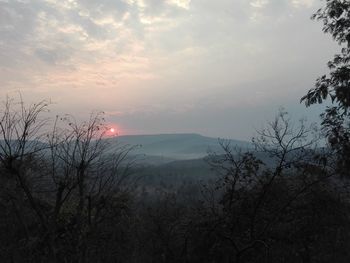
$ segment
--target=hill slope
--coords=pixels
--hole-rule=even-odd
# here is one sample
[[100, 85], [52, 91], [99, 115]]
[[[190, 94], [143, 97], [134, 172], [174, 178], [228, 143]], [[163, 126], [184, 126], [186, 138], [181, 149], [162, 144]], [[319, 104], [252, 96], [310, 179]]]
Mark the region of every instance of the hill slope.
[[[198, 134], [161, 134], [157, 135], [130, 135], [117, 137], [112, 139], [117, 144], [139, 145], [140, 146], [136, 151], [137, 154], [141, 154], [146, 156], [146, 158], [159, 158], [167, 161], [172, 160], [185, 160], [201, 158], [207, 155], [208, 151], [222, 152], [222, 151], [217, 138], [206, 137]], [[245, 149], [252, 147], [250, 143], [244, 141], [234, 140], [229, 140], [232, 146], [236, 146]]]

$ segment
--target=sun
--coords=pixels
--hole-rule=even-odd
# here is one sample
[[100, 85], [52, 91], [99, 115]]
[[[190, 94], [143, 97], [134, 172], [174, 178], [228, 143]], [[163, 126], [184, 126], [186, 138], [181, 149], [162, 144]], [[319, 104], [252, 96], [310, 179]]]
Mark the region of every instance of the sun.
[[115, 137], [119, 135], [120, 129], [116, 124], [112, 123], [110, 124], [109, 125], [109, 126], [107, 130], [105, 130], [106, 134], [104, 134], [108, 137]]

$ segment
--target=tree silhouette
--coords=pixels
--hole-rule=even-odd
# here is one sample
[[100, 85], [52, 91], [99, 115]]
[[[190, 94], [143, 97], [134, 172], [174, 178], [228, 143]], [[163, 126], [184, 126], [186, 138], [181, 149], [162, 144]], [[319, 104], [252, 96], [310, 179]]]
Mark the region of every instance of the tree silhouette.
[[350, 105], [350, 36], [350, 1], [346, 0], [327, 0], [326, 6], [318, 10], [312, 17], [312, 19], [321, 20], [323, 23], [323, 31], [332, 35], [333, 39], [342, 47], [340, 53], [335, 55], [333, 59], [327, 63], [330, 71], [328, 75], [324, 75], [317, 79], [315, 87], [308, 92], [308, 94], [302, 97], [301, 101], [304, 101], [307, 106], [317, 103], [321, 103], [329, 96], [332, 102], [337, 102], [339, 110], [346, 113]]

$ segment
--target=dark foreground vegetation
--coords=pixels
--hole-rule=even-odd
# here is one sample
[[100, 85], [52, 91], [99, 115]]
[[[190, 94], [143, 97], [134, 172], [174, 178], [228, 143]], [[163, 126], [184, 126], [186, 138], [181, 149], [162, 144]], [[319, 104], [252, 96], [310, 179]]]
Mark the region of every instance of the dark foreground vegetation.
[[[350, 193], [347, 186], [346, 165], [337, 148], [318, 147], [318, 135], [302, 121], [293, 128], [287, 114], [282, 111], [254, 140], [256, 152], [245, 152], [234, 148], [224, 141], [220, 141], [224, 154], [211, 153], [206, 160], [217, 176], [207, 180], [198, 174], [198, 180], [169, 180], [158, 184], [131, 171], [137, 171], [130, 147], [109, 147], [109, 140], [104, 137], [105, 131], [103, 120], [99, 114], [91, 116], [89, 121], [79, 125], [70, 117], [54, 120], [53, 131], [47, 132], [47, 119], [42, 118], [48, 106], [44, 101], [27, 107], [7, 99], [3, 108], [0, 125], [2, 140], [0, 146], [1, 176], [0, 207], [0, 250], [2, 262], [330, 262], [348, 262], [350, 239], [349, 201]], [[269, 156], [269, 164], [264, 163], [256, 156]]]
[[166, 262], [231, 263], [255, 262], [350, 262], [350, 191], [349, 187], [350, 145], [349, 109], [350, 105], [350, 29], [350, 2], [342, 0], [328, 0], [325, 7], [316, 13], [314, 18], [323, 20], [325, 32], [330, 33], [342, 47], [341, 53], [329, 63], [330, 73], [317, 80], [316, 87], [301, 99], [308, 105], [320, 103], [329, 96], [333, 103], [322, 115], [320, 131], [306, 125], [304, 121], [294, 126], [283, 111], [254, 138], [255, 151], [248, 152], [236, 149], [225, 141], [220, 141], [224, 154], [211, 153], [206, 161], [216, 175], [207, 180], [198, 175], [198, 180], [177, 181], [167, 184], [156, 185], [149, 183], [149, 178], [139, 176], [132, 155], [132, 146], [110, 147], [110, 140], [105, 138], [106, 127], [100, 114], [92, 114], [89, 120], [80, 124], [69, 116], [52, 120], [45, 118], [49, 105], [44, 101], [27, 106], [21, 101], [6, 100], [2, 106], [0, 118], [0, 262], [7, 262]]

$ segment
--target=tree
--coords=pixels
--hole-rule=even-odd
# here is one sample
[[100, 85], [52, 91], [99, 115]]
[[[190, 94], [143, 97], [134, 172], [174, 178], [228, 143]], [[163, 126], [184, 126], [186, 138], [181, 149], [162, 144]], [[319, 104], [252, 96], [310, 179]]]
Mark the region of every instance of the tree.
[[0, 121], [0, 181], [4, 187], [0, 191], [1, 222], [0, 227], [1, 232], [8, 233], [12, 239], [8, 242], [1, 238], [2, 256], [6, 262], [23, 262], [23, 258], [28, 262], [86, 262], [87, 258], [102, 254], [103, 247], [100, 243], [104, 235], [112, 232], [113, 226], [119, 222], [128, 209], [128, 203], [131, 198], [128, 179], [133, 161], [128, 156], [133, 147], [111, 145], [105, 134], [107, 128], [101, 113], [91, 114], [89, 121], [79, 123], [70, 116], [62, 118], [57, 117], [54, 123], [53, 132], [49, 130], [50, 119], [45, 116], [50, 103], [43, 101], [27, 106], [22, 100], [16, 101], [7, 97], [1, 110]]
[[300, 101], [304, 101], [307, 106], [317, 103], [321, 103], [329, 96], [332, 102], [336, 102], [339, 110], [343, 113], [347, 112], [350, 105], [350, 29], [350, 1], [346, 0], [327, 0], [326, 6], [318, 10], [311, 18], [323, 21], [323, 31], [332, 35], [333, 39], [342, 47], [340, 54], [336, 54], [332, 60], [327, 63], [330, 70], [329, 75], [324, 75], [316, 80], [315, 88], [310, 90]]
[[316, 103], [321, 103], [330, 96], [333, 106], [327, 107], [325, 111], [321, 116], [323, 130], [329, 144], [330, 148], [335, 156], [334, 161], [337, 165], [336, 169], [340, 175], [348, 175], [350, 159], [350, 128], [349, 124], [350, 116], [349, 110], [350, 104], [350, 1], [346, 0], [327, 0], [325, 7], [318, 10], [311, 18], [323, 21], [323, 31], [332, 35], [333, 39], [341, 46], [341, 52], [335, 55], [333, 59], [327, 63], [330, 71], [328, 75], [324, 75], [316, 80], [315, 88], [309, 90], [308, 94], [302, 97], [301, 101], [305, 101], [306, 107]]
[[[3, 204], [12, 211], [15, 218], [20, 223], [23, 230], [20, 235], [28, 245], [28, 249], [32, 249], [31, 245], [35, 242], [29, 230], [33, 224], [37, 224], [35, 235], [43, 237], [49, 232], [49, 226], [45, 217], [44, 204], [43, 200], [39, 200], [33, 184], [34, 178], [38, 176], [41, 164], [35, 160], [48, 147], [42, 143], [45, 133], [45, 127], [48, 123], [48, 119], [42, 115], [48, 110], [49, 102], [43, 101], [26, 106], [22, 99], [17, 100], [7, 97], [1, 108], [0, 125], [0, 135], [1, 139], [0, 146], [0, 158], [2, 182], [5, 187], [1, 197]], [[52, 253], [53, 249], [48, 241], [48, 250]], [[11, 250], [18, 251], [15, 246], [8, 250]], [[29, 213], [31, 220], [27, 220]]]
[[[118, 147], [110, 150], [110, 142], [105, 137], [108, 128], [103, 117], [103, 113], [91, 113], [88, 121], [79, 123], [71, 115], [61, 119], [67, 126], [63, 129], [56, 128], [50, 137], [50, 159], [48, 169], [55, 191], [52, 221], [53, 229], [66, 229], [65, 238], [61, 240], [60, 244], [69, 244], [74, 251], [69, 256], [70, 260], [78, 262], [85, 262], [89, 252], [93, 252], [93, 248], [88, 249], [90, 244], [96, 242], [89, 237], [99, 238], [96, 232], [100, 231], [101, 223], [114, 214], [116, 221], [121, 209], [126, 209], [127, 193], [123, 187], [129, 174], [129, 169], [133, 162], [126, 158], [133, 147]], [[60, 254], [66, 258], [67, 255]]]
[[[291, 122], [286, 112], [281, 110], [274, 121], [270, 122], [266, 128], [259, 132], [259, 137], [253, 140], [258, 151], [254, 153], [237, 151], [227, 143], [220, 142], [225, 154], [213, 154], [209, 160], [213, 168], [223, 176], [214, 187], [207, 190], [207, 197], [208, 215], [202, 217], [211, 223], [203, 224], [209, 226], [208, 234], [213, 242], [208, 244], [208, 250], [215, 250], [216, 256], [225, 255], [220, 260], [224, 262], [270, 262], [271, 258], [277, 254], [275, 248], [279, 238], [284, 235], [290, 235], [290, 229], [286, 230], [288, 225], [299, 220], [302, 216], [296, 209], [321, 183], [326, 181], [332, 175], [320, 156], [315, 147], [318, 137], [312, 136], [314, 130], [306, 126], [305, 122], [301, 121], [299, 126], [295, 127]], [[305, 248], [309, 249], [312, 245], [305, 241]], [[295, 248], [297, 253], [301, 253], [302, 248]]]

